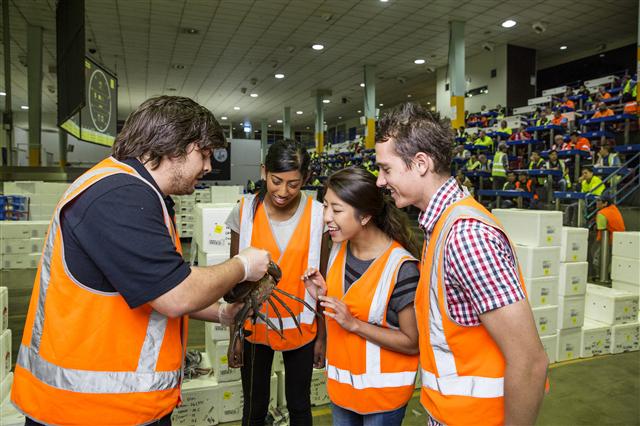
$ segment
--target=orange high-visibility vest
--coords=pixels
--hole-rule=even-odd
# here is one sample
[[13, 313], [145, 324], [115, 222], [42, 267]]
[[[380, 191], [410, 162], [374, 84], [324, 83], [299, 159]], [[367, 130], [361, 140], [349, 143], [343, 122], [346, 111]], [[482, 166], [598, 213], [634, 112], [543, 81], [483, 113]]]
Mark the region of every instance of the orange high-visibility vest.
[[40, 423], [74, 425], [122, 425], [145, 424], [159, 419], [170, 413], [179, 402], [183, 358], [186, 347], [187, 317], [171, 319], [153, 310], [149, 303], [132, 310], [120, 294], [103, 292], [86, 287], [69, 274], [65, 257], [60, 220], [62, 209], [92, 185], [107, 177], [123, 172], [138, 178], [157, 192], [168, 233], [174, 242], [177, 252], [181, 253], [180, 241], [160, 193], [131, 167], [110, 157], [104, 160], [78, 178], [68, 189], [58, 204], [46, 237], [41, 260], [38, 268], [14, 375], [11, 399], [20, 411]]
[[[416, 315], [419, 332], [421, 377], [422, 381], [421, 402], [431, 416], [442, 424], [453, 425], [498, 425], [504, 423], [504, 382], [505, 360], [499, 348], [482, 324], [475, 326], [462, 326], [450, 319], [444, 285], [444, 254], [447, 237], [454, 223], [463, 218], [474, 218], [504, 232], [496, 218], [470, 196], [451, 204], [437, 221], [428, 245], [423, 248], [420, 279], [416, 295]], [[520, 273], [520, 284], [524, 290], [524, 281]]]
[[[623, 218], [619, 210], [616, 206], [612, 204], [599, 210], [597, 213], [598, 215], [602, 215], [606, 218], [607, 222], [607, 230], [609, 234], [609, 241], [612, 242], [613, 240], [613, 232], [625, 232], [625, 226]], [[597, 241], [601, 241], [601, 230], [597, 230]]]
[[[241, 201], [240, 216], [239, 250], [251, 246], [267, 250], [282, 271], [282, 278], [278, 284], [279, 288], [304, 300], [311, 306], [316, 307], [316, 302], [307, 291], [300, 277], [310, 267], [319, 268], [323, 229], [323, 204], [307, 197], [306, 206], [297, 226], [286, 248], [281, 253], [271, 229], [264, 205], [260, 203], [254, 217], [253, 208], [254, 195], [246, 195]], [[271, 298], [282, 318], [285, 340], [274, 331], [269, 329], [260, 318], [254, 325], [248, 320], [244, 328], [253, 332], [247, 339], [253, 343], [265, 344], [276, 350], [290, 350], [303, 346], [315, 338], [317, 326], [314, 313], [299, 302], [279, 293], [274, 293]], [[277, 326], [281, 326], [278, 317], [269, 303], [265, 302], [260, 310]], [[298, 330], [292, 317], [277, 298], [283, 302], [296, 317], [302, 329], [302, 334]]]
[[[394, 410], [406, 405], [413, 393], [418, 365], [418, 355], [407, 355], [384, 348], [344, 329], [332, 318], [326, 317], [327, 335], [326, 369], [328, 394], [333, 403], [346, 409], [362, 414], [368, 414]], [[415, 260], [411, 254], [394, 241], [386, 251], [370, 265], [363, 275], [354, 282], [348, 290], [344, 293], [344, 282], [346, 255], [346, 244], [335, 244], [332, 248], [327, 276], [328, 296], [342, 300], [356, 319], [387, 328], [396, 328], [387, 323], [386, 315], [389, 301], [396, 283], [399, 268], [406, 261]]]

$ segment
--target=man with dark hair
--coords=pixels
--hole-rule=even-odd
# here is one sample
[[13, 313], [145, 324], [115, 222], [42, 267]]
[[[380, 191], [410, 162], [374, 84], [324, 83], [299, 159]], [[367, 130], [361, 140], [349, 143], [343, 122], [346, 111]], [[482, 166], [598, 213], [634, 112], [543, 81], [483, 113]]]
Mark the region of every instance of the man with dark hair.
[[431, 424], [534, 424], [542, 400], [548, 361], [537, 332], [531, 309], [526, 299], [523, 283], [513, 249], [501, 226], [492, 215], [458, 186], [455, 179], [449, 175], [452, 133], [449, 121], [415, 104], [407, 103], [395, 108], [383, 116], [378, 123], [376, 139], [376, 160], [379, 166], [378, 186], [388, 188], [398, 208], [413, 205], [421, 210], [419, 222], [425, 236], [420, 279], [415, 302], [419, 333], [422, 388], [421, 401], [429, 413]]
[[168, 195], [193, 193], [196, 181], [209, 171], [212, 150], [226, 143], [219, 125], [210, 111], [188, 98], [163, 96], [147, 100], [129, 116], [115, 143], [112, 156], [102, 161], [73, 182], [58, 204], [48, 234], [36, 279], [14, 375], [11, 401], [27, 416], [26, 424], [90, 424], [94, 425], [137, 424], [170, 425], [172, 412], [179, 402], [183, 363], [186, 350], [188, 317], [230, 324], [240, 306], [218, 304], [218, 300], [239, 282], [257, 280], [265, 274], [270, 259], [267, 251], [248, 248], [226, 262], [211, 267], [191, 267], [183, 260], [180, 240], [174, 222], [173, 203]]

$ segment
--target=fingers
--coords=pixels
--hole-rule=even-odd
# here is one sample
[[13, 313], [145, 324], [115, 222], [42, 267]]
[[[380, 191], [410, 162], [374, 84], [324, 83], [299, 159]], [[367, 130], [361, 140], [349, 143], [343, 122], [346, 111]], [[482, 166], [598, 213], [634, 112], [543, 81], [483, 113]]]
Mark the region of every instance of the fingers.
[[235, 256], [242, 261], [245, 271], [245, 273], [243, 281], [257, 281], [265, 275], [269, 266], [270, 258], [269, 252], [265, 250], [259, 249], [252, 247], [247, 247]]

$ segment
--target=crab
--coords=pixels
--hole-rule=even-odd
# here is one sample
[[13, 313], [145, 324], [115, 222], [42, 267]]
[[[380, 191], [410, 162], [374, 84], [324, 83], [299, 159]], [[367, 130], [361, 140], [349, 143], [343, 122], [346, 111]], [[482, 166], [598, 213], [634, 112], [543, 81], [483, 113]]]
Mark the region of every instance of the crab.
[[[250, 335], [250, 331], [244, 329], [244, 322], [250, 318], [255, 325], [256, 319], [261, 319], [267, 327], [275, 331], [281, 338], [285, 339], [282, 317], [279, 310], [271, 299], [277, 301], [290, 315], [298, 330], [302, 335], [302, 330], [296, 316], [277, 293], [303, 304], [317, 316], [321, 318], [316, 309], [300, 298], [276, 287], [282, 276], [282, 272], [277, 264], [271, 261], [265, 275], [259, 280], [254, 282], [246, 281], [238, 284], [223, 297], [226, 302], [231, 303], [241, 302], [245, 304], [234, 318], [234, 322], [230, 327], [230, 342], [228, 350], [228, 366], [237, 368], [243, 365], [243, 343], [246, 336]], [[278, 326], [266, 315], [259, 311], [264, 303], [268, 303], [275, 313], [278, 320]]]

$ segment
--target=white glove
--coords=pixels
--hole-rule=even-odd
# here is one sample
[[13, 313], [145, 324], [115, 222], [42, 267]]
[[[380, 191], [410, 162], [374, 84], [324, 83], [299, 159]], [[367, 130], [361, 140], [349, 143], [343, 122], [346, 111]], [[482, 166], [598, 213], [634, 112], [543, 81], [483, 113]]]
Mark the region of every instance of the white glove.
[[246, 281], [256, 281], [263, 277], [267, 271], [269, 265], [270, 259], [269, 253], [265, 250], [257, 249], [252, 247], [248, 247], [233, 257], [238, 258], [242, 263], [244, 267], [244, 276], [241, 282]]
[[223, 325], [229, 326], [233, 324], [235, 316], [244, 304], [243, 303], [235, 304], [231, 304], [221, 301], [220, 300], [218, 308], [218, 322]]

